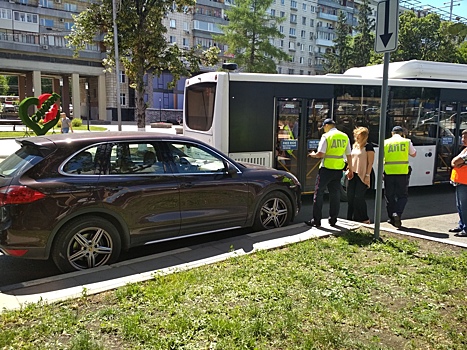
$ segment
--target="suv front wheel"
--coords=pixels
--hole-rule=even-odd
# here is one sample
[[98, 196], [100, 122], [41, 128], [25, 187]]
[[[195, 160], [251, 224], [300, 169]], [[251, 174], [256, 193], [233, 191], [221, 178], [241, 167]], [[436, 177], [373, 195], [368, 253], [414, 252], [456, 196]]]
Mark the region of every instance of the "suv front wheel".
[[62, 272], [68, 272], [88, 269], [112, 263], [118, 259], [121, 249], [121, 239], [116, 228], [108, 221], [99, 217], [81, 217], [67, 224], [58, 232], [52, 248], [51, 256], [54, 262]]

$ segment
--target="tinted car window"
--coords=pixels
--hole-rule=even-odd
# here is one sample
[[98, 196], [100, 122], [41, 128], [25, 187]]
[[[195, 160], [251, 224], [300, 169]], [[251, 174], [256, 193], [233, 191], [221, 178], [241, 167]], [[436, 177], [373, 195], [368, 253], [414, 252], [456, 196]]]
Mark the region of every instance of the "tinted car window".
[[223, 159], [218, 156], [208, 152], [208, 151], [191, 144], [179, 143], [170, 143], [169, 147], [172, 159], [175, 164], [176, 168], [179, 173], [202, 173], [223, 172], [225, 168]]
[[110, 174], [130, 174], [134, 173], [153, 174], [165, 174], [165, 169], [164, 165], [154, 145], [145, 142], [143, 143], [118, 143], [112, 145], [110, 157]]
[[64, 172], [69, 174], [88, 175], [93, 175], [98, 173], [96, 170], [96, 164], [97, 164], [96, 160], [97, 146], [88, 149], [79, 153], [74, 156], [67, 162], [63, 168]]
[[0, 165], [0, 175], [5, 176], [14, 176], [18, 173], [26, 170], [26, 168], [36, 164], [44, 158], [37, 148], [29, 146], [24, 146], [4, 160]]

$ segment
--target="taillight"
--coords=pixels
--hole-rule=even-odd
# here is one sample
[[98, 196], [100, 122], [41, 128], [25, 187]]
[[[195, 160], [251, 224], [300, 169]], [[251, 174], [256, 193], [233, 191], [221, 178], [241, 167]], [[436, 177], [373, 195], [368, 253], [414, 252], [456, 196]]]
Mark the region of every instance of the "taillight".
[[0, 188], [0, 205], [15, 204], [25, 204], [30, 203], [36, 201], [45, 197], [45, 194], [36, 190], [30, 188], [26, 186], [12, 185], [13, 186], [4, 187]]

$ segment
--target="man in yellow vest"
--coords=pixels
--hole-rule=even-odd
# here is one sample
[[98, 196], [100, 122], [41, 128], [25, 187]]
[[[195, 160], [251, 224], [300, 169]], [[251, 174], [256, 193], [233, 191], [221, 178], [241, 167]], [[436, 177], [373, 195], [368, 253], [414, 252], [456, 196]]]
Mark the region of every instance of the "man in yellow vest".
[[[455, 186], [456, 192], [456, 204], [459, 216], [459, 220], [458, 227], [449, 230], [449, 232], [455, 232], [455, 236], [462, 237], [467, 237], [467, 147], [460, 152], [460, 154], [453, 158], [451, 162], [452, 169], [451, 178], [451, 183]], [[467, 146], [467, 129], [462, 131], [462, 142], [463, 146]]]
[[395, 126], [392, 130], [392, 137], [384, 141], [384, 191], [387, 211], [389, 218], [387, 222], [398, 228], [402, 227], [401, 217], [408, 200], [408, 189], [410, 176], [409, 157], [416, 157], [416, 150], [410, 140], [403, 137], [403, 128], [400, 126]]
[[320, 140], [317, 151], [313, 151], [308, 155], [313, 158], [320, 158], [321, 162], [317, 177], [316, 178], [313, 202], [313, 219], [304, 222], [309, 226], [321, 227], [323, 199], [325, 189], [328, 189], [330, 201], [329, 218], [329, 223], [332, 227], [336, 225], [340, 207], [340, 202], [341, 180], [343, 176], [343, 171], [346, 165], [345, 160], [347, 160], [348, 170], [348, 177], [350, 180], [353, 176], [353, 172], [351, 166], [351, 150], [348, 135], [336, 129], [335, 122], [329, 118], [324, 120], [323, 125], [324, 133]]

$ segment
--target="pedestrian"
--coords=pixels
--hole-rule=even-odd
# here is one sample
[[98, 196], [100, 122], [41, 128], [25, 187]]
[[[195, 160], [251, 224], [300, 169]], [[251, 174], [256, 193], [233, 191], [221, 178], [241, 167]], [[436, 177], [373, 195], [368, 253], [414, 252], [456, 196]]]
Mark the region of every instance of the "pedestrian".
[[347, 135], [336, 128], [335, 122], [329, 118], [324, 120], [323, 125], [324, 133], [319, 142], [317, 151], [313, 151], [308, 155], [313, 158], [317, 158], [321, 159], [319, 170], [316, 178], [313, 201], [313, 219], [304, 222], [309, 226], [321, 227], [323, 199], [325, 189], [328, 189], [330, 201], [329, 218], [329, 223], [332, 227], [336, 225], [340, 207], [340, 201], [341, 181], [346, 164], [344, 160], [346, 156], [348, 167], [348, 172], [347, 176], [351, 179], [353, 175], [351, 160], [351, 152], [349, 139]]
[[66, 113], [62, 112], [61, 114], [60, 112], [61, 120], [61, 133], [69, 133], [70, 130], [73, 134], [73, 132], [71, 120], [66, 116]]
[[[458, 227], [449, 230], [449, 232], [455, 232], [455, 236], [462, 237], [467, 237], [467, 147], [460, 152], [460, 154], [453, 158], [451, 162], [452, 169], [451, 176], [451, 183], [455, 186], [456, 202], [459, 218]], [[462, 131], [462, 136], [461, 138], [463, 146], [467, 146], [467, 129]]]
[[395, 126], [392, 130], [392, 137], [384, 141], [384, 172], [383, 176], [384, 182], [384, 192], [385, 196], [387, 213], [389, 218], [387, 222], [398, 228], [402, 226], [401, 220], [403, 212], [408, 200], [408, 191], [411, 169], [409, 165], [409, 156], [416, 157], [416, 150], [410, 140], [403, 137], [403, 128], [400, 126]]
[[367, 213], [367, 207], [365, 199], [365, 195], [368, 188], [370, 188], [370, 182], [375, 153], [373, 146], [368, 142], [369, 130], [365, 127], [358, 127], [353, 130], [354, 144], [351, 153], [353, 174], [353, 178], [349, 180], [347, 188], [348, 208], [347, 219], [369, 224], [370, 220]]

